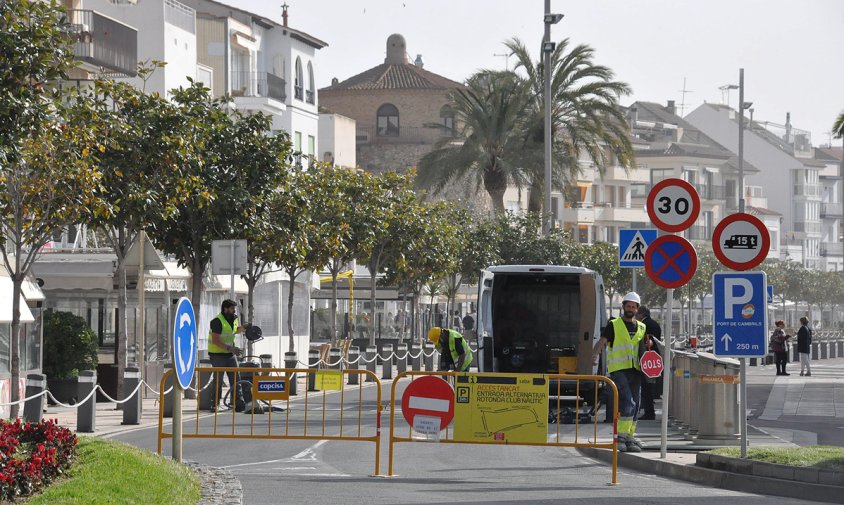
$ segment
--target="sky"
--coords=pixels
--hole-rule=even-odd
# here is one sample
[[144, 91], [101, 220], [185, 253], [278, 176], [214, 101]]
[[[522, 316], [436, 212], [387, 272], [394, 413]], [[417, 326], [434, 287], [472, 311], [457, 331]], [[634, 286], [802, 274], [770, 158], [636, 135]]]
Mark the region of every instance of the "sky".
[[[830, 143], [829, 131], [837, 115], [844, 109], [844, 0], [551, 0], [551, 12], [564, 14], [564, 19], [552, 27], [552, 41], [568, 38], [575, 44], [587, 44], [595, 48], [595, 62], [612, 68], [617, 79], [630, 84], [634, 93], [621, 99], [622, 106], [638, 100], [662, 103], [673, 100], [688, 113], [704, 102], [738, 104], [738, 90], [724, 92], [718, 88], [739, 82], [739, 68], [745, 71], [745, 101], [753, 102], [754, 120], [783, 125], [789, 111], [793, 127], [811, 132], [814, 146]], [[502, 42], [518, 36], [538, 59], [543, 30], [544, 1], [536, 0], [288, 0], [289, 26], [325, 41], [329, 46], [318, 51], [315, 66], [317, 88], [328, 86], [333, 76], [341, 81], [384, 62], [387, 37], [394, 32], [404, 35], [411, 60], [421, 53], [426, 69], [460, 82], [479, 69], [501, 69], [514, 64]], [[281, 22], [281, 0], [220, 0], [226, 3]]]

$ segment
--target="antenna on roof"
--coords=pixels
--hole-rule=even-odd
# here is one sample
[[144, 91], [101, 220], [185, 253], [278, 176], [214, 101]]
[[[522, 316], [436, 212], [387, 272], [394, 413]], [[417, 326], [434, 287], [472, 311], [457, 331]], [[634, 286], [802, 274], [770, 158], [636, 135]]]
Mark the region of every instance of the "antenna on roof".
[[682, 92], [681, 93], [681, 103], [679, 108], [680, 112], [679, 116], [683, 118], [685, 106], [685, 96], [687, 93], [691, 93], [695, 91], [691, 90], [687, 90], [686, 87], [686, 77], [684, 77], [683, 82], [683, 89], [678, 91]]

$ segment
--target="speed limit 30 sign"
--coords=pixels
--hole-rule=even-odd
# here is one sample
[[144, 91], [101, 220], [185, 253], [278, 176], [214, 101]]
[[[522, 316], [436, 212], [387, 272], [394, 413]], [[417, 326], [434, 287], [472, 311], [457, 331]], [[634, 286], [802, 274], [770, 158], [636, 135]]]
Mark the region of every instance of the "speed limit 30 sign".
[[701, 208], [699, 195], [693, 185], [682, 179], [673, 178], [660, 181], [652, 188], [648, 194], [646, 209], [652, 222], [657, 228], [669, 232], [679, 232], [688, 228], [697, 220]]

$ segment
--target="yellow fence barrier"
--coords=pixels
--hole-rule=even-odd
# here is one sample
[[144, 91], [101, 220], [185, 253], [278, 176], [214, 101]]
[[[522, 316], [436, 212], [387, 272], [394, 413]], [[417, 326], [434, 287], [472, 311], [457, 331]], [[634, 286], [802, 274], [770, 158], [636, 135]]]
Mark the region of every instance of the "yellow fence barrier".
[[[335, 370], [268, 368], [201, 367], [196, 369], [194, 384], [198, 384], [196, 406], [193, 413], [183, 412], [182, 438], [187, 439], [259, 439], [328, 440], [373, 442], [375, 446], [375, 476], [380, 475], [380, 450], [382, 402], [381, 383], [378, 377], [370, 371], [362, 369]], [[241, 399], [235, 397], [231, 402], [231, 410], [202, 411], [203, 395], [217, 395], [211, 378], [216, 374], [221, 381], [227, 372], [252, 375], [251, 388], [254, 403], [259, 400], [260, 408], [247, 408], [245, 413], [237, 413], [234, 408]], [[161, 400], [159, 410], [158, 439], [158, 453], [162, 454], [162, 441], [173, 437], [173, 432], [164, 432], [165, 402]], [[307, 377], [314, 373], [318, 391], [308, 391], [308, 381], [297, 383], [297, 396], [289, 395], [289, 381]], [[372, 407], [364, 408], [363, 391], [366, 382], [375, 386], [377, 397]], [[328, 394], [337, 394], [340, 398], [339, 408], [325, 409]], [[172, 379], [173, 370], [168, 370], [162, 377], [160, 385], [162, 393]], [[347, 375], [360, 375], [357, 385], [344, 387]], [[223, 398], [230, 393], [230, 388], [225, 388], [222, 393]], [[213, 405], [222, 405], [220, 398], [214, 398]], [[336, 427], [330, 433], [326, 424]], [[207, 375], [203, 385], [198, 379]], [[242, 387], [247, 387], [240, 375]], [[189, 432], [190, 423], [195, 427]]]
[[[544, 374], [470, 373], [409, 371], [397, 375], [391, 387], [388, 476], [394, 476], [394, 444], [402, 442], [435, 441], [443, 443], [544, 446], [605, 448], [612, 450], [612, 485], [617, 484], [618, 391], [613, 381], [607, 377], [590, 375]], [[612, 396], [612, 426], [599, 431], [596, 407], [599, 403], [599, 383], [610, 389]], [[406, 428], [397, 426], [396, 410], [401, 410], [407, 423], [407, 436], [397, 435]], [[580, 408], [590, 403], [593, 411], [584, 416]], [[400, 396], [397, 392], [404, 378], [406, 386]], [[573, 397], [574, 409], [567, 408], [573, 402], [565, 397]], [[549, 429], [555, 423], [555, 429]]]

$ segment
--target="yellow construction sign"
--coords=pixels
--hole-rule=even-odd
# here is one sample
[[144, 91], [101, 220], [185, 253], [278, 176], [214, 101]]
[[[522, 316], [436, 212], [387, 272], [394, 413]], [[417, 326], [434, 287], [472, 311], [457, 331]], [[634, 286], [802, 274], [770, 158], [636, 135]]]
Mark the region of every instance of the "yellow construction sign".
[[544, 375], [522, 374], [511, 375], [496, 373], [457, 375], [455, 389], [455, 404], [454, 437], [455, 441], [478, 441], [532, 443], [545, 443], [547, 439], [548, 421], [548, 381]]
[[343, 387], [343, 372], [340, 370], [321, 370], [316, 373], [316, 382], [315, 386], [317, 390], [323, 391], [328, 390], [341, 390]]

